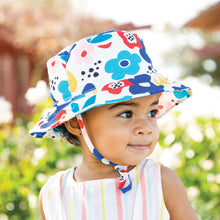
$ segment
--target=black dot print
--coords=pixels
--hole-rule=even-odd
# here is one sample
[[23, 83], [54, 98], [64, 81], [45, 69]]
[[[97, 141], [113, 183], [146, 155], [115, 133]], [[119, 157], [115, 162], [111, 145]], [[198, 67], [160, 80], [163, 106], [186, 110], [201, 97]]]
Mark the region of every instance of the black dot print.
[[100, 69], [99, 64], [103, 63], [101, 62], [103, 61], [99, 60], [98, 61], [93, 63], [94, 66], [89, 68], [89, 69], [81, 71], [81, 75], [84, 76], [86, 76], [83, 78], [81, 78], [81, 79], [83, 82], [85, 78], [87, 75], [87, 78], [96, 77], [98, 77], [100, 73], [97, 71]]
[[100, 73], [96, 72], [92, 75], [95, 77], [99, 76], [99, 74]]
[[51, 89], [55, 90], [55, 86], [53, 85], [56, 85], [57, 81], [59, 78], [60, 77], [54, 77], [54, 79], [50, 80], [48, 81], [50, 81], [50, 85]]

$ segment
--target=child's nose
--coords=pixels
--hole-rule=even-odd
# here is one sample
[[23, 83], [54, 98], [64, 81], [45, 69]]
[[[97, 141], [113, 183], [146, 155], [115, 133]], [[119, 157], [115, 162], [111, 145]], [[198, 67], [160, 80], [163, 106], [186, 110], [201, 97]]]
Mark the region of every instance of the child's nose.
[[136, 124], [135, 122], [134, 134], [137, 135], [147, 135], [152, 133], [153, 132], [153, 128], [150, 121], [146, 118], [144, 119], [137, 119]]

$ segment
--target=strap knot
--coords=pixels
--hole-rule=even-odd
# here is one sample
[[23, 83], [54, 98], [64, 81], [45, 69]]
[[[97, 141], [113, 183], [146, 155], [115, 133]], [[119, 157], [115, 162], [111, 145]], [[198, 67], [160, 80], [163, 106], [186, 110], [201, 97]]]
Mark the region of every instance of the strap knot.
[[119, 173], [120, 177], [118, 186], [120, 190], [120, 191], [124, 193], [128, 191], [132, 188], [132, 184], [129, 173], [127, 171], [127, 167], [117, 165], [115, 166], [114, 166], [117, 172]]

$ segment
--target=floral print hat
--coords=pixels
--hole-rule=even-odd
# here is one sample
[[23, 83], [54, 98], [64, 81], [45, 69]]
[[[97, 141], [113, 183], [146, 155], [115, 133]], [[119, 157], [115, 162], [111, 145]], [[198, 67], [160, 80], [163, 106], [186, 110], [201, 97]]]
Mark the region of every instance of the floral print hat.
[[[133, 33], [114, 30], [92, 36], [87, 37], [65, 48], [47, 62], [48, 73], [49, 77], [51, 96], [55, 104], [51, 109], [47, 111], [44, 115], [30, 132], [31, 135], [38, 138], [52, 138], [63, 139], [56, 126], [60, 125], [72, 118], [77, 117], [84, 136], [88, 146], [94, 155], [101, 161], [107, 164], [114, 165], [117, 171], [117, 165], [106, 160], [96, 151], [87, 134], [80, 114], [90, 109], [100, 106], [108, 104], [160, 93], [158, 119], [173, 107], [182, 102], [186, 99], [191, 96], [191, 89], [177, 82], [170, 82], [154, 69], [151, 60], [146, 52], [144, 43], [140, 37]], [[122, 178], [129, 179], [124, 174], [120, 174]]]

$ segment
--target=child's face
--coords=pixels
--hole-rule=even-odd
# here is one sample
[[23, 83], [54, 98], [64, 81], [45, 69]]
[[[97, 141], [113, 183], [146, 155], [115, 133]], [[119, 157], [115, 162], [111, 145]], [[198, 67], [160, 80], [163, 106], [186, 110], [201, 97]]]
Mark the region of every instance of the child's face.
[[139, 163], [153, 152], [159, 137], [159, 130], [157, 125], [157, 121], [155, 117], [158, 109], [158, 104], [159, 94], [149, 96], [135, 99], [133, 99], [128, 101], [110, 104], [92, 109], [88, 111], [84, 114], [84, 122], [90, 139], [95, 147], [102, 156], [111, 162], [122, 165], [135, 165]]

